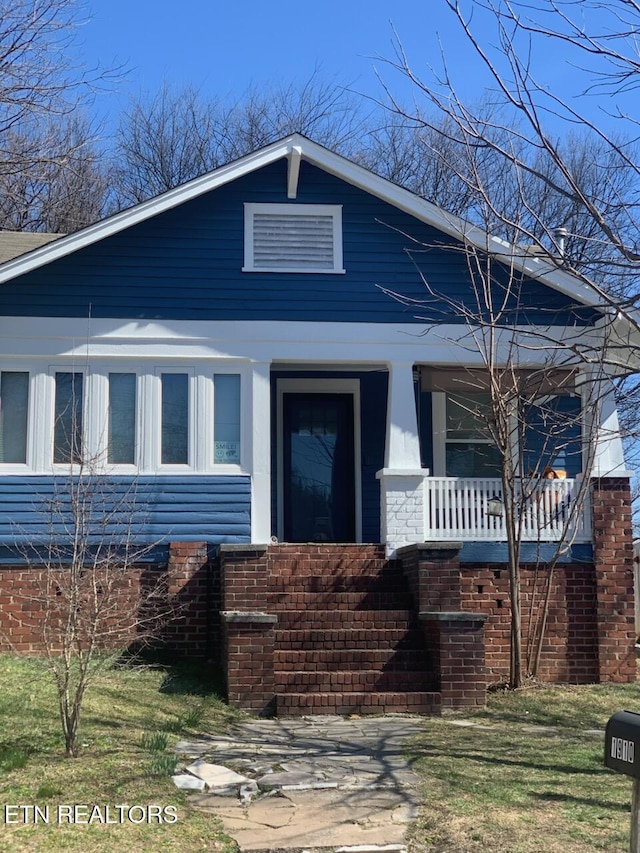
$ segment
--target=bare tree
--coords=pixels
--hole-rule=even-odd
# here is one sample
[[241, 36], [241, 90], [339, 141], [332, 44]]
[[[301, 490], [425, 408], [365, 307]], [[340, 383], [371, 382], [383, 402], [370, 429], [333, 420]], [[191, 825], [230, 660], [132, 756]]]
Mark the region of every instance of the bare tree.
[[75, 108], [99, 81], [100, 75], [81, 69], [74, 64], [70, 50], [80, 18], [79, 5], [71, 0], [0, 0], [0, 138], [9, 130], [36, 116], [64, 115]]
[[359, 102], [340, 85], [322, 82], [317, 71], [308, 80], [299, 85], [266, 86], [251, 89], [236, 99], [207, 100], [191, 85], [177, 91], [166, 83], [152, 99], [135, 101], [122, 117], [116, 138], [116, 158], [119, 165], [116, 174], [116, 190], [120, 206], [133, 204], [168, 190], [188, 180], [253, 151], [294, 131], [306, 134], [336, 150], [347, 152], [356, 145], [365, 122]]
[[[491, 214], [500, 235], [514, 242], [537, 245], [558, 259], [557, 264], [581, 277], [599, 292], [603, 302], [619, 309], [630, 306], [635, 298], [634, 283], [638, 260], [638, 182], [640, 163], [637, 145], [637, 120], [628, 112], [626, 98], [636, 85], [639, 64], [635, 34], [640, 23], [640, 6], [633, 0], [614, 0], [610, 4], [594, 0], [468, 0], [440, 0], [452, 13], [466, 39], [470, 52], [490, 79], [492, 112], [459, 96], [454, 73], [443, 55], [442, 70], [425, 78], [415, 72], [399, 40], [389, 66], [408, 78], [425, 101], [422, 113], [408, 112], [394, 99], [391, 85], [385, 86], [392, 110], [425, 129], [445, 132], [447, 138], [459, 141], [475, 158], [491, 155], [509, 180], [512, 202], [506, 209], [495, 203]], [[552, 43], [562, 50], [573, 77], [581, 76], [581, 89], [576, 97], [563, 99], [553, 82], [538, 77]], [[492, 198], [489, 186], [475, 183], [476, 174], [459, 175], [486, 204]], [[478, 16], [494, 32], [484, 43], [475, 34], [475, 21]], [[540, 209], [535, 201], [542, 192], [551, 202]], [[610, 289], [614, 280], [613, 294], [602, 291], [603, 270]], [[561, 247], [556, 228], [565, 227]], [[614, 277], [619, 275], [622, 283], [617, 287]], [[539, 187], [532, 200], [532, 187]]]
[[[0, 227], [16, 229], [70, 231], [96, 220], [104, 211], [104, 177], [93, 144], [95, 134], [89, 122], [77, 118], [79, 109], [88, 106], [97, 88], [108, 83], [118, 70], [85, 69], [75, 62], [72, 50], [79, 25], [82, 21], [82, 4], [73, 0], [0, 0]], [[93, 188], [90, 198], [88, 189], [80, 190], [81, 183], [88, 187], [90, 182]]]
[[69, 233], [97, 221], [108, 212], [110, 188], [105, 160], [97, 149], [90, 123], [77, 116], [63, 116], [45, 123], [33, 123], [19, 132], [15, 128], [5, 134], [3, 155], [0, 159], [0, 229], [20, 231], [43, 231], [53, 233]]
[[[387, 63], [387, 72], [396, 71], [413, 84], [416, 105], [407, 110], [393, 95], [393, 84], [387, 79], [384, 84], [393, 123], [409, 122], [429, 161], [435, 151], [460, 184], [467, 206], [462, 215], [512, 244], [545, 254], [549, 264], [576, 275], [609, 317], [618, 311], [624, 318], [627, 331], [619, 349], [609, 346], [610, 365], [620, 375], [634, 373], [640, 337], [637, 307], [638, 300], [640, 158], [636, 104], [640, 67], [637, 38], [640, 21], [640, 5], [634, 0], [442, 0], [467, 42], [467, 63], [448, 64], [445, 42], [440, 69], [417, 72], [397, 37], [395, 54]], [[637, 416], [638, 381], [633, 376], [618, 387], [621, 418], [632, 454], [637, 452], [640, 423]], [[457, 75], [462, 68], [466, 77], [470, 68], [489, 84], [485, 97], [476, 103], [460, 95]], [[566, 75], [558, 71], [558, 61], [565, 61]]]
[[166, 575], [148, 561], [155, 544], [141, 544], [140, 518], [144, 508], [138, 496], [135, 481], [124, 484], [99, 472], [98, 460], [83, 460], [78, 430], [71, 430], [67, 448], [72, 464], [67, 475], [55, 480], [53, 495], [34, 499], [41, 534], [27, 537], [24, 531], [17, 531], [17, 540], [30, 542], [18, 549], [32, 579], [30, 587], [18, 595], [25, 606], [10, 618], [28, 627], [45, 656], [56, 688], [60, 718], [67, 757], [78, 755], [80, 723], [86, 693], [98, 673], [121, 657], [124, 651], [139, 650], [158, 638], [166, 621], [175, 614], [167, 596]]
[[[446, 392], [446, 424], [456, 434], [455, 419], [460, 419], [465, 436], [480, 440], [479, 445], [463, 444], [447, 462], [448, 474], [463, 481], [442, 482], [430, 498], [435, 519], [454, 517], [467, 528], [506, 541], [510, 604], [511, 644], [509, 685], [519, 687], [525, 675], [538, 674], [545, 639], [554, 573], [558, 562], [568, 554], [578, 535], [585, 535], [590, 479], [596, 455], [603, 384], [607, 378], [606, 354], [597, 361], [595, 351], [606, 353], [607, 329], [599, 329], [586, 349], [591, 355], [588, 364], [579, 356], [589, 335], [584, 325], [567, 327], [551, 307], [533, 306], [526, 293], [533, 282], [521, 268], [522, 255], [496, 256], [487, 231], [484, 245], [478, 244], [477, 229], [472, 226], [457, 248], [447, 242], [445, 250], [464, 253], [470, 282], [470, 293], [455, 299], [421, 271], [421, 256], [428, 247], [417, 243], [410, 252], [425, 286], [425, 299], [409, 301], [388, 290], [388, 295], [405, 303], [438, 334], [437, 326], [455, 316], [462, 324], [454, 342], [462, 354], [459, 369], [429, 370], [425, 376], [426, 390]], [[533, 579], [525, 613], [522, 604], [522, 562], [534, 563]], [[458, 505], [458, 488], [474, 490], [475, 499]], [[466, 467], [472, 455], [478, 474], [462, 474], [458, 466]], [[566, 463], [579, 468], [580, 478], [567, 477]], [[488, 478], [498, 478], [492, 495], [484, 492]], [[525, 543], [534, 556], [524, 559]]]

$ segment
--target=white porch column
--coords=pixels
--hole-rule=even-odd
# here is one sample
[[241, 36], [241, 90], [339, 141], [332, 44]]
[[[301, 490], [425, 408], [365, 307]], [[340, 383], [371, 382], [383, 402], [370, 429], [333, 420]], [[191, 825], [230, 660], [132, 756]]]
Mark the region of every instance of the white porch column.
[[592, 477], [623, 476], [630, 476], [630, 472], [626, 470], [613, 383], [609, 380], [602, 380], [599, 384], [599, 398], [596, 410], [599, 416], [599, 422], [596, 429], [591, 437], [596, 443], [592, 473]]
[[413, 363], [393, 363], [389, 365], [389, 380], [385, 458], [385, 468], [402, 469], [420, 469], [421, 465], [417, 416], [413, 376]]
[[249, 467], [251, 474], [251, 543], [269, 543], [271, 536], [271, 407], [270, 382], [270, 362], [253, 362], [252, 367], [251, 390], [251, 403], [247, 426]]
[[398, 547], [425, 540], [424, 491], [424, 478], [430, 472], [421, 468], [418, 426], [413, 377], [413, 363], [395, 362], [389, 365], [389, 380], [385, 458], [385, 467], [375, 474], [380, 481], [381, 501], [381, 537], [386, 546], [387, 556], [393, 556]]

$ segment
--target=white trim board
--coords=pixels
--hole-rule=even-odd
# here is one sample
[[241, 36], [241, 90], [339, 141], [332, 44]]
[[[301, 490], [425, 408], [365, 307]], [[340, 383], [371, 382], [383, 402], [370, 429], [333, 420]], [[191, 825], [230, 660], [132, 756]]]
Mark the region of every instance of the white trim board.
[[[111, 319], [93, 320], [85, 334], [78, 334], [78, 320], [73, 318], [38, 318], [10, 317], [3, 324], [5, 331], [0, 338], [0, 358], [73, 358], [83, 363], [89, 358], [150, 359], [159, 361], [193, 359], [233, 359], [294, 364], [318, 362], [338, 366], [399, 361], [437, 365], [460, 364], [462, 354], [469, 365], [482, 362], [481, 354], [468, 344], [469, 330], [465, 324], [436, 325], [265, 321], [151, 321], [147, 322]], [[577, 361], [571, 348], [577, 341], [601, 351], [605, 342], [601, 331], [592, 327], [529, 327], [515, 330], [515, 335], [522, 346], [522, 366], [545, 365], [549, 360], [549, 347], [559, 342], [566, 348], [557, 347], [556, 364], [564, 354], [568, 361]], [[511, 330], [504, 330], [504, 362], [514, 357]]]

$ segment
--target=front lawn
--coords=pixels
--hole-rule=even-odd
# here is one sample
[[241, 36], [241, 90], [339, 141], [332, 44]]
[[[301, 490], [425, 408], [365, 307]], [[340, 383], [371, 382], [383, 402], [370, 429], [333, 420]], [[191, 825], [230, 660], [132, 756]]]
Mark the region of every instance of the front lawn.
[[[0, 848], [4, 853], [90, 850], [95, 853], [128, 853], [145, 850], [172, 853], [237, 850], [222, 831], [218, 819], [188, 808], [184, 794], [177, 790], [170, 778], [176, 739], [203, 731], [223, 732], [235, 715], [217, 697], [214, 685], [208, 685], [201, 673], [190, 668], [125, 667], [105, 671], [87, 693], [81, 731], [82, 751], [78, 759], [65, 758], [53, 687], [41, 661], [8, 655], [0, 655], [0, 799]], [[92, 822], [70, 823], [64, 806], [83, 806], [71, 820], [89, 821], [92, 805], [100, 807]], [[10, 806], [39, 806], [38, 823], [33, 809], [6, 809]], [[176, 822], [170, 824], [174, 810], [163, 811], [168, 806], [175, 806]]]
[[534, 688], [491, 694], [487, 709], [469, 715], [430, 720], [424, 735], [411, 744], [411, 760], [423, 779], [423, 816], [413, 832], [412, 853], [487, 853], [590, 853], [597, 851], [628, 852], [632, 780], [603, 767], [603, 739], [594, 730], [603, 729], [610, 715], [621, 709], [640, 710], [640, 685], [600, 685], [584, 687]]

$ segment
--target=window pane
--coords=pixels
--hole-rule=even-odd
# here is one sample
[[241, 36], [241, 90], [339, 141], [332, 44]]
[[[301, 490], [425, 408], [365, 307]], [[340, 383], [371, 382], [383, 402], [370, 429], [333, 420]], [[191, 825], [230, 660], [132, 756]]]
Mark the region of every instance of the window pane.
[[28, 397], [29, 373], [23, 372], [3, 371], [0, 375], [0, 463], [26, 463]]
[[215, 463], [240, 463], [240, 374], [214, 374], [214, 430], [215, 452], [214, 459]]
[[56, 372], [54, 443], [54, 463], [80, 462], [82, 457], [82, 415], [83, 377], [82, 373]]
[[461, 440], [479, 438], [488, 438], [487, 429], [487, 419], [490, 410], [489, 403], [489, 396], [485, 394], [477, 394], [461, 395], [447, 394], [446, 403], [446, 422], [447, 438]]
[[162, 464], [188, 464], [188, 374], [168, 373], [163, 373], [161, 377], [162, 387], [162, 422], [161, 437], [162, 447], [161, 456]]
[[136, 375], [132, 373], [109, 373], [108, 462], [112, 464], [135, 464], [136, 392]]
[[467, 477], [499, 477], [501, 473], [501, 457], [496, 447], [491, 444], [454, 443], [448, 442], [446, 446], [446, 476]]

